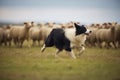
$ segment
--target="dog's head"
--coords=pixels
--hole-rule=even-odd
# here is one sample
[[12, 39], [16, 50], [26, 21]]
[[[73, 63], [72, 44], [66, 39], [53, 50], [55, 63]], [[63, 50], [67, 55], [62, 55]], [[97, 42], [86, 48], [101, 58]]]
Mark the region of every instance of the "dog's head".
[[89, 35], [89, 33], [90, 33], [93, 32], [88, 29], [83, 25], [81, 25], [81, 26], [75, 23], [74, 23], [76, 30], [76, 36], [84, 33], [85, 34]]

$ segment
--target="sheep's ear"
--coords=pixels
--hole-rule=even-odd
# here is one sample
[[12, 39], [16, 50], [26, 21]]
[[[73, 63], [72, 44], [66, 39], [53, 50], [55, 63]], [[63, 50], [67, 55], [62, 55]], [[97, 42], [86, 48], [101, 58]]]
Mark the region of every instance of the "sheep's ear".
[[34, 26], [34, 22], [32, 20], [31, 25]]
[[91, 26], [94, 26], [96, 24], [91, 24]]
[[112, 26], [111, 29], [113, 31], [115, 31], [115, 26]]
[[7, 25], [7, 29], [10, 29], [11, 28], [10, 25]]
[[45, 25], [48, 25], [50, 23], [46, 22]]
[[31, 23], [32, 24], [34, 24], [33, 20]]
[[103, 23], [103, 25], [107, 25], [107, 23]]
[[80, 22], [75, 22], [78, 24], [80, 24]]
[[100, 24], [96, 24], [96, 26], [100, 26]]
[[71, 21], [69, 22], [73, 24], [75, 22]]
[[64, 24], [60, 24], [62, 28], [65, 28]]
[[27, 23], [28, 22], [24, 22], [25, 26]]
[[53, 24], [56, 24], [54, 21]]
[[113, 24], [109, 22], [108, 24], [111, 25]]
[[115, 22], [115, 25], [117, 25], [117, 22]]

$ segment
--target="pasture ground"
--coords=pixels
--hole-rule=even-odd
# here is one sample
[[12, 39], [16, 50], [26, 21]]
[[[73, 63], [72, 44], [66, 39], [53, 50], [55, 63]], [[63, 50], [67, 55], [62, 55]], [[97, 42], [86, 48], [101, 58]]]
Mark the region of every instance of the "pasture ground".
[[39, 47], [33, 47], [29, 48], [25, 46], [22, 48], [17, 48], [13, 46], [11, 47], [0, 46], [0, 80], [120, 80], [120, 49], [108, 49], [90, 48], [86, 48], [86, 51], [80, 56], [79, 57], [76, 53], [77, 59], [75, 60], [73, 59], [64, 52], [64, 51], [59, 54], [59, 58], [55, 58], [54, 56], [55, 48], [47, 48], [43, 54], [40, 51], [41, 48]]

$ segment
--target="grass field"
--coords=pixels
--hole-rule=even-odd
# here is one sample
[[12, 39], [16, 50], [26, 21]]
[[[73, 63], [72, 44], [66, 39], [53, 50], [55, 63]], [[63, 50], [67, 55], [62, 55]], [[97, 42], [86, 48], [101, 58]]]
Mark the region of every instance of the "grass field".
[[33, 47], [29, 48], [24, 46], [23, 48], [15, 48], [14, 46], [10, 47], [1, 46], [0, 49], [0, 80], [120, 80], [120, 49], [108, 49], [90, 48], [86, 48], [86, 49], [85, 53], [80, 56], [79, 57], [76, 53], [77, 59], [75, 60], [73, 59], [64, 52], [64, 51], [59, 54], [59, 58], [55, 58], [54, 56], [55, 48], [47, 48], [43, 54], [41, 54], [40, 49], [40, 47]]

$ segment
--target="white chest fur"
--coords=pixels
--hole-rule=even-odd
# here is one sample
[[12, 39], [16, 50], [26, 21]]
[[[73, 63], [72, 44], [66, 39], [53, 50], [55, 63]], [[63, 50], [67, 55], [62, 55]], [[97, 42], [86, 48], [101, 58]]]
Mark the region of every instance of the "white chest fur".
[[81, 47], [79, 46], [84, 45], [86, 39], [86, 35], [85, 34], [81, 34], [76, 36], [75, 33], [76, 32], [75, 28], [70, 28], [72, 29], [65, 29], [65, 35], [71, 42], [71, 47]]

